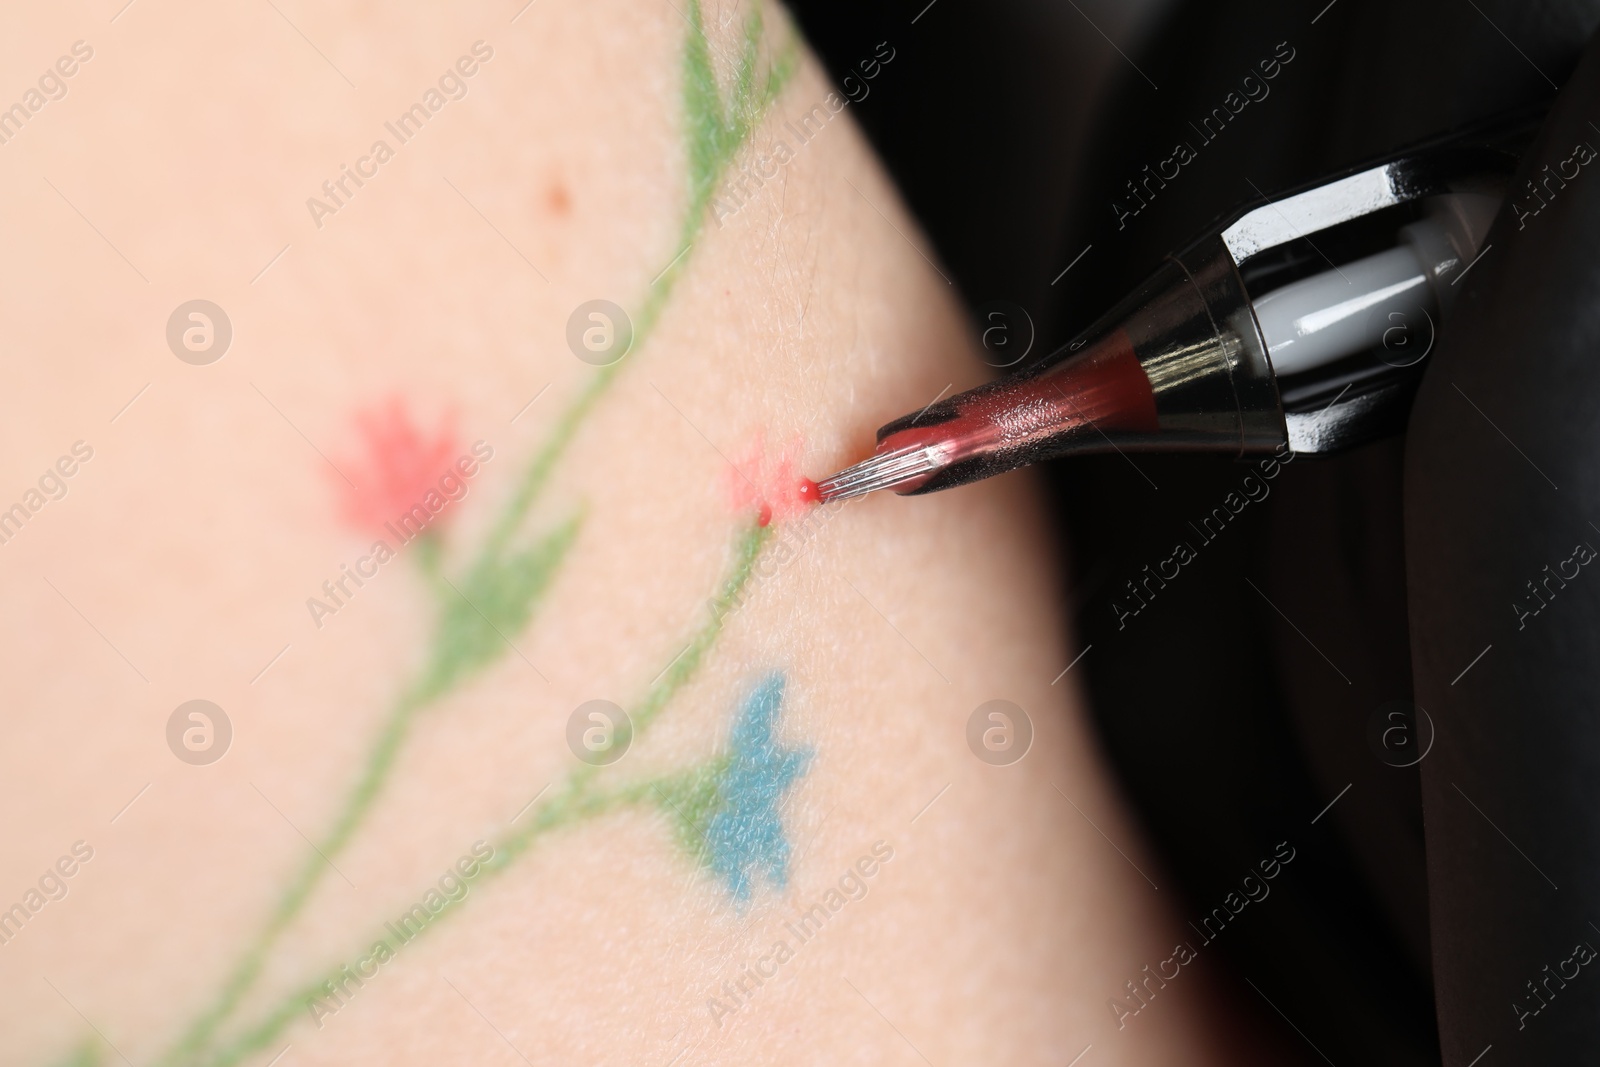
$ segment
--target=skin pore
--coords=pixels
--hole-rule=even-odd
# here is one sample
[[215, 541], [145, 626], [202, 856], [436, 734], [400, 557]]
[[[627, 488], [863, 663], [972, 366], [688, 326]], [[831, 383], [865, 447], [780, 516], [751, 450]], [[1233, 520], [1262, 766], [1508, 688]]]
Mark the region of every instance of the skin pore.
[[[1051, 548], [1025, 476], [921, 500], [817, 508], [801, 500], [801, 477], [841, 467], [910, 399], [979, 380], [955, 302], [845, 114], [803, 145], [731, 215], [716, 198], [783, 118], [811, 115], [831, 92], [779, 6], [546, 1], [521, 10], [480, 3], [435, 13], [350, 6], [189, 11], [73, 5], [23, 16], [3, 58], [14, 73], [83, 39], [94, 49], [68, 90], [0, 149], [12, 211], [4, 283], [20, 365], [3, 433], [7, 495], [81, 438], [95, 450], [64, 494], [0, 547], [6, 667], [20, 715], [0, 780], [15, 826], [0, 857], [0, 901], [22, 900], [43, 866], [81, 839], [95, 849], [61, 898], [33, 911], [0, 948], [0, 1040], [6, 1062], [194, 1065], [380, 1062], [1064, 1063], [1092, 1043], [1096, 1062], [1223, 1062], [1228, 1052], [1202, 961], [1120, 1028], [1106, 1001], [1182, 938], [1083, 725], [1054, 594]], [[1020, 763], [993, 768], [966, 747], [971, 710], [999, 696], [1027, 709], [1037, 736]], [[165, 729], [175, 707], [199, 696], [225, 709], [234, 735], [224, 758], [200, 767], [173, 758]], [[633, 343], [619, 362], [591, 367], [566, 346], [571, 311], [598, 296], [628, 309]], [[175, 359], [163, 330], [173, 307], [213, 299], [233, 322], [231, 350], [203, 367]], [[615, 764], [582, 763], [565, 742], [573, 709], [600, 698], [626, 709]], [[428, 527], [404, 539], [357, 517], [383, 515], [424, 507]], [[430, 115], [402, 141], [388, 126], [418, 99]]]

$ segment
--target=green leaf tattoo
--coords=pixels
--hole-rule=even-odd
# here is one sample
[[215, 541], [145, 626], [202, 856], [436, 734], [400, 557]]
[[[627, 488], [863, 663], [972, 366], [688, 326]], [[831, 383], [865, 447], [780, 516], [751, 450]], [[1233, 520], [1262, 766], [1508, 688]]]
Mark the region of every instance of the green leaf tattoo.
[[498, 659], [510, 645], [510, 635], [522, 632], [580, 530], [581, 518], [575, 516], [525, 549], [501, 558], [485, 556], [470, 570], [459, 587], [451, 586], [440, 614], [431, 665], [424, 675], [424, 696], [446, 693], [463, 677]]

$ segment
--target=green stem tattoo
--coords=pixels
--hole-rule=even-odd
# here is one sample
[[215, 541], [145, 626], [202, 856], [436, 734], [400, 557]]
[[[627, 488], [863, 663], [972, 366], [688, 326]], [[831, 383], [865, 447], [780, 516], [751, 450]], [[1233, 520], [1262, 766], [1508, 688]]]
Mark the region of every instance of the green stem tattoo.
[[[584, 765], [572, 771], [551, 798], [536, 805], [526, 826], [499, 839], [478, 877], [484, 881], [504, 872], [539, 840], [555, 832], [632, 805], [672, 801], [667, 790], [679, 789], [683, 774], [626, 783], [610, 790], [599, 789], [596, 779], [608, 768]], [[632, 740], [639, 739], [677, 692], [694, 676], [721, 631], [723, 619], [738, 601], [771, 534], [771, 527], [753, 526], [742, 531], [736, 543], [734, 561], [718, 596], [710, 604], [710, 618], [696, 631], [689, 644], [635, 706], [632, 715]], [[328, 983], [340, 980], [340, 967], [334, 967], [296, 987], [262, 1017], [201, 1062], [206, 1067], [232, 1067], [246, 1057], [268, 1049], [294, 1021], [305, 1019], [309, 1003], [327, 995]], [[447, 900], [415, 937], [438, 926], [445, 917], [457, 913], [466, 896]], [[394, 937], [386, 930], [377, 930], [362, 944], [393, 943]], [[620, 728], [614, 744], [623, 741]]]
[[[526, 543], [517, 541], [529, 514], [579, 430], [620, 373], [625, 360], [598, 370], [558, 416], [474, 559], [453, 583], [445, 574], [441, 547], [431, 535], [418, 547], [418, 562], [436, 599], [438, 615], [432, 649], [419, 674], [401, 690], [381, 725], [361, 772], [330, 827], [293, 875], [255, 939], [249, 944], [214, 997], [157, 1063], [161, 1067], [204, 1063], [226, 1067], [270, 1043], [321, 989], [321, 979], [297, 990], [257, 1022], [218, 1048], [219, 1034], [259, 978], [278, 940], [307, 905], [332, 859], [348, 845], [388, 781], [417, 714], [504, 654], [513, 636], [527, 627], [582, 527], [582, 510]], [[688, 196], [677, 250], [648, 288], [634, 318], [634, 351], [651, 336], [700, 236], [714, 192], [759, 119], [798, 67], [798, 48], [790, 37], [762, 70], [759, 57], [763, 26], [760, 3], [752, 6], [745, 23], [741, 52], [727, 99], [716, 78], [698, 0], [689, 0], [682, 81]], [[642, 782], [607, 794], [596, 790], [597, 768], [586, 766], [572, 773], [558, 794], [537, 807], [527, 826], [501, 841], [485, 870], [497, 875], [547, 833], [663, 793], [659, 782]], [[633, 709], [631, 730], [637, 739], [703, 662], [720, 632], [722, 612], [735, 602], [770, 531], [754, 526], [740, 535], [732, 570], [709, 621]], [[60, 1063], [101, 1063], [102, 1046], [91, 1038]]]

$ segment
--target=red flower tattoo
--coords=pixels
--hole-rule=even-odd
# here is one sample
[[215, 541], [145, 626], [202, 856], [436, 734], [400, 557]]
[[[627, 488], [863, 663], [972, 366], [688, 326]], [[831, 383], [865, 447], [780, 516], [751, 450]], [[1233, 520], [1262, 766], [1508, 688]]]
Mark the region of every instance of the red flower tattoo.
[[419, 507], [436, 516], [451, 500], [439, 490], [441, 478], [449, 474], [458, 448], [453, 416], [445, 417], [430, 437], [414, 423], [403, 400], [393, 396], [383, 408], [361, 411], [354, 417], [367, 454], [363, 460], [342, 465], [349, 472], [349, 482], [340, 480], [342, 517], [353, 526], [367, 532], [403, 517]]

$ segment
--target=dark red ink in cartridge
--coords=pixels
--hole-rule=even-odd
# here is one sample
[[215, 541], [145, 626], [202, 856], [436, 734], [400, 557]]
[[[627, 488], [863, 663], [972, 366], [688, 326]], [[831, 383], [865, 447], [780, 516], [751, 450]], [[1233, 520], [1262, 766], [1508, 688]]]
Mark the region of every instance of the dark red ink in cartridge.
[[1077, 357], [1036, 375], [998, 381], [933, 405], [924, 411], [881, 428], [875, 455], [928, 448], [937, 452], [935, 469], [894, 484], [895, 491], [905, 494], [955, 475], [960, 481], [974, 480], [986, 466], [1007, 470], [1059, 449], [1061, 441], [1118, 432], [1154, 433], [1159, 424], [1152, 386], [1125, 332], [1116, 329]]

